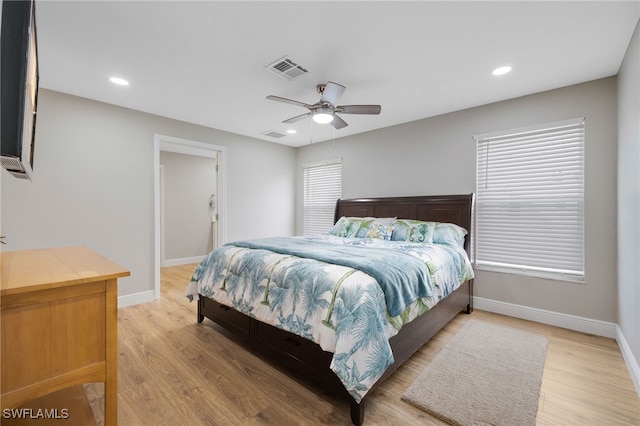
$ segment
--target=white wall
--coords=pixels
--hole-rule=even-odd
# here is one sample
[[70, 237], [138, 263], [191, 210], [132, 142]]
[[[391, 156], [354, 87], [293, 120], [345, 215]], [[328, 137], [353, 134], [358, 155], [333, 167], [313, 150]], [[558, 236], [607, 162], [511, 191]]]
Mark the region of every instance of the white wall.
[[[478, 271], [475, 283], [475, 297], [592, 319], [613, 324], [617, 321], [616, 213], [616, 77], [612, 77], [469, 109], [336, 140], [334, 149], [332, 142], [307, 145], [297, 150], [297, 172], [300, 177], [303, 163], [341, 157], [343, 161], [343, 198], [360, 197], [468, 193], [475, 192], [475, 146], [471, 135], [584, 116], [586, 117], [585, 216], [586, 282], [582, 284], [482, 271]], [[301, 234], [302, 212], [302, 188], [297, 186], [297, 232]]]
[[640, 309], [640, 24], [636, 28], [618, 75], [618, 220], [618, 324], [629, 351], [627, 363], [635, 367], [635, 382], [636, 388], [640, 394]]
[[1, 233], [7, 236], [3, 251], [73, 245], [86, 245], [131, 271], [131, 276], [120, 280], [119, 296], [153, 291], [153, 155], [154, 133], [227, 147], [227, 240], [274, 235], [289, 235], [294, 234], [295, 152], [293, 148], [131, 110], [43, 89], [39, 94], [33, 182], [17, 180], [1, 170]]
[[212, 226], [212, 217], [215, 211], [210, 205], [210, 198], [217, 193], [216, 164], [216, 159], [172, 152], [160, 151], [160, 163], [163, 167], [164, 185], [163, 197], [164, 217], [164, 228], [165, 260], [183, 259], [204, 256], [213, 249]]

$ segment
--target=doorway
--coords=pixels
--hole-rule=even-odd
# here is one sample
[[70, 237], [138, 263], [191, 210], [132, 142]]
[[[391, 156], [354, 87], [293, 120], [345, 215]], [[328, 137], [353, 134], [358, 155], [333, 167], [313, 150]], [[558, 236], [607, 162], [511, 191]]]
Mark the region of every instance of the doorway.
[[163, 187], [161, 183], [163, 176], [160, 162], [161, 152], [181, 154], [198, 157], [204, 157], [217, 160], [217, 173], [215, 198], [210, 201], [214, 204], [211, 208], [213, 214], [212, 219], [212, 242], [213, 248], [222, 245], [226, 240], [226, 147], [156, 134], [154, 138], [154, 297], [157, 301], [160, 297], [161, 268], [164, 257], [162, 252], [163, 248], [162, 217], [162, 191]]
[[217, 213], [215, 208], [217, 204], [217, 155], [213, 158], [164, 151], [160, 150], [161, 239], [161, 267], [175, 266], [185, 264], [198, 263], [217, 246], [216, 232], [217, 222]]

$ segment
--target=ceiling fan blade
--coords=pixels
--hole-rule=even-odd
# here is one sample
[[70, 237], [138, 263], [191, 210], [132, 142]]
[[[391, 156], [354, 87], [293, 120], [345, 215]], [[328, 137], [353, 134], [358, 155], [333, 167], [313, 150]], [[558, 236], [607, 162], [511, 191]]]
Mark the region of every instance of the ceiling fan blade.
[[301, 120], [311, 115], [313, 113], [309, 112], [307, 113], [293, 117], [283, 121], [283, 123], [293, 123]]
[[335, 129], [340, 129], [348, 126], [348, 124], [341, 118], [337, 115], [334, 114], [334, 118], [332, 122], [331, 123]]
[[328, 81], [326, 84], [321, 96], [321, 102], [327, 102], [331, 104], [331, 105], [335, 105], [337, 101], [342, 95], [346, 89], [346, 87], [336, 83]]
[[267, 99], [276, 101], [286, 103], [303, 107], [310, 109], [312, 106], [305, 103], [285, 98], [280, 97], [278, 96], [270, 95], [265, 98]]
[[381, 105], [343, 105], [335, 107], [337, 112], [348, 114], [380, 114], [381, 110]]

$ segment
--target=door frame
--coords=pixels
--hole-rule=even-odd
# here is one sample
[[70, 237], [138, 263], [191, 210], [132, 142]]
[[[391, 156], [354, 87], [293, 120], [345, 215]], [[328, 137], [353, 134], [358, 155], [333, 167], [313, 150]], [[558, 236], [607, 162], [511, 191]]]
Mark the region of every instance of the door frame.
[[212, 158], [217, 157], [218, 172], [217, 177], [217, 210], [218, 215], [217, 246], [223, 245], [226, 239], [226, 147], [164, 135], [154, 134], [153, 162], [154, 174], [154, 299], [160, 299], [161, 263], [161, 217], [160, 152], [163, 151]]

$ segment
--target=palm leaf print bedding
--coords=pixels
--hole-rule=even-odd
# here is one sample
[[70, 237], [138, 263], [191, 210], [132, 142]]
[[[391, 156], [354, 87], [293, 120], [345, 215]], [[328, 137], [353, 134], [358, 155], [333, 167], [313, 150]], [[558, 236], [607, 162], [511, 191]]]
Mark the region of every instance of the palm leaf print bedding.
[[[284, 243], [281, 237], [268, 242], [263, 239], [228, 244], [213, 251], [203, 260], [194, 273], [186, 293], [192, 301], [203, 295], [259, 320], [308, 339], [320, 345], [322, 349], [333, 353], [331, 368], [358, 403], [394, 360], [388, 340], [405, 324], [429, 309], [473, 276], [473, 269], [464, 249], [454, 244], [426, 244], [363, 238], [343, 238], [330, 235], [316, 235], [304, 237], [288, 237], [296, 245], [304, 244], [334, 247], [340, 258], [352, 251], [354, 257], [362, 256], [362, 252], [370, 253], [374, 249], [411, 256], [425, 265], [428, 276], [429, 295], [404, 301], [403, 309], [396, 315], [390, 315], [383, 287], [371, 275], [353, 267], [352, 263], [321, 256], [322, 260], [299, 256], [273, 246], [271, 250], [254, 248], [256, 241], [267, 244]], [[376, 258], [375, 262], [384, 268], [385, 258]], [[389, 259], [398, 257], [390, 254]]]

